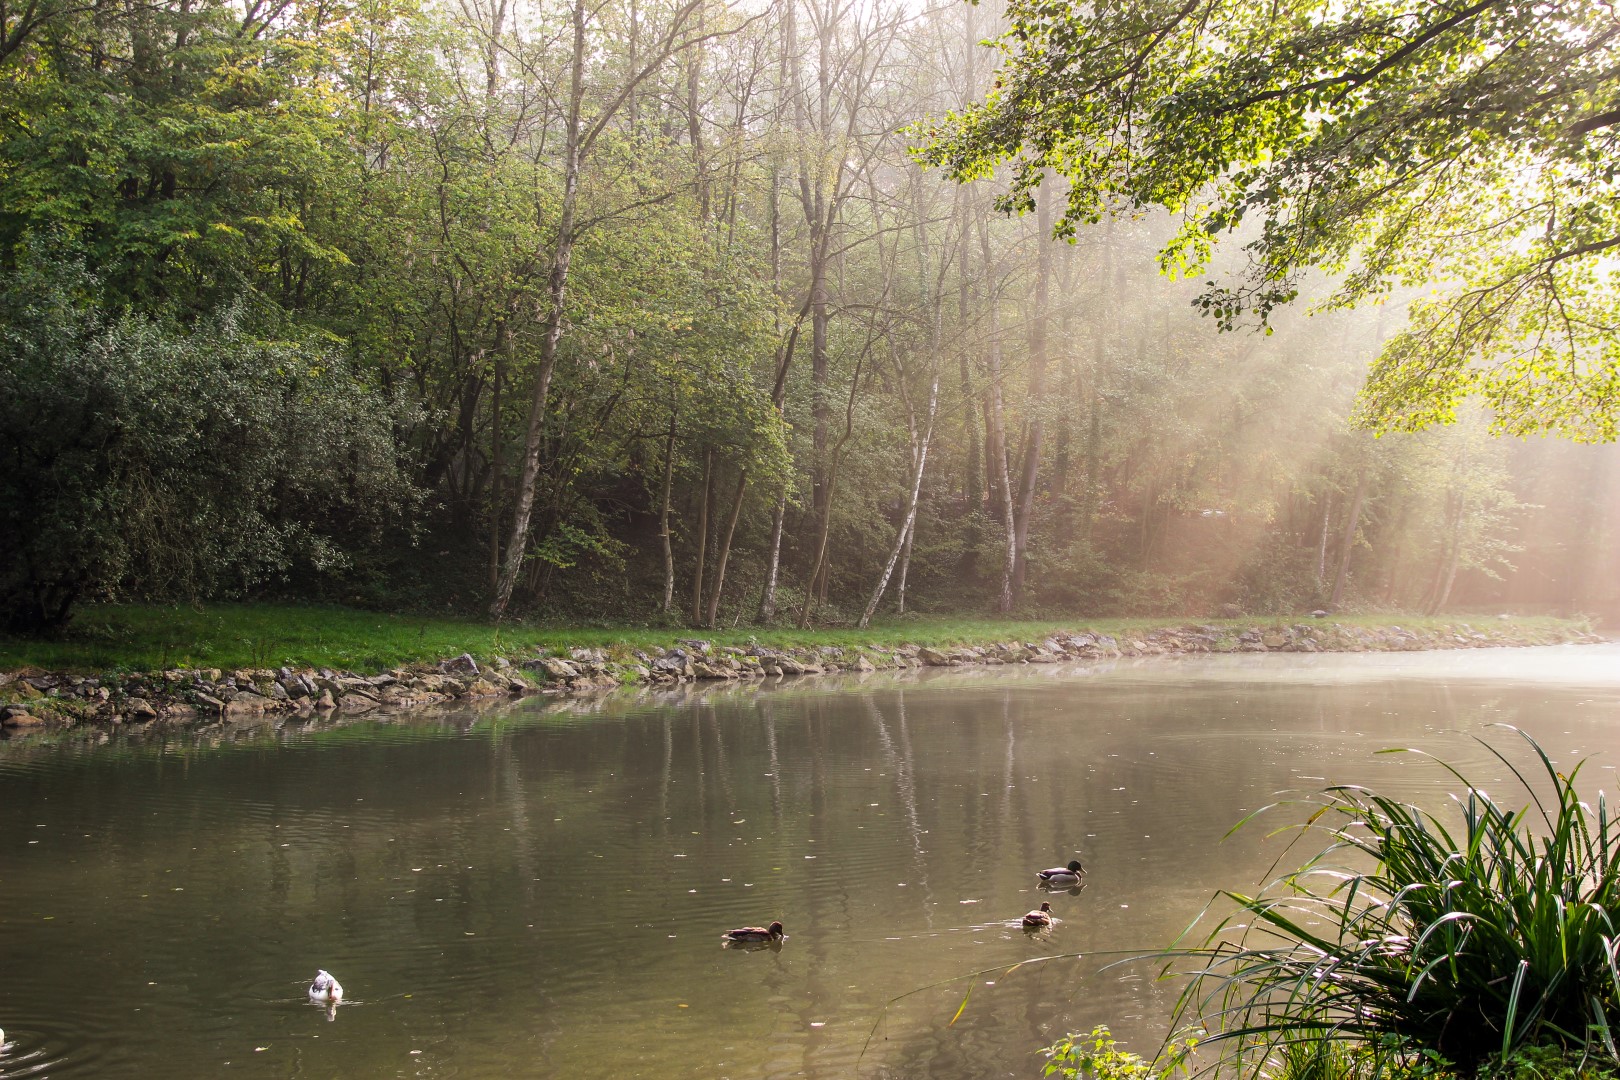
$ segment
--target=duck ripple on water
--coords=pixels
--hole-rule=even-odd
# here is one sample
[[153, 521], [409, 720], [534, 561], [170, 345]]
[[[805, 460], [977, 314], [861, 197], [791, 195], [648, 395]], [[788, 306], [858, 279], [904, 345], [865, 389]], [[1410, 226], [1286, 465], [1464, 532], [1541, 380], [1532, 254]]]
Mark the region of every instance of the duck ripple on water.
[[779, 944], [785, 937], [783, 925], [780, 921], [773, 921], [768, 927], [750, 926], [732, 929], [722, 935], [723, 943], [729, 946], [768, 945]]
[[1036, 875], [1042, 885], [1064, 888], [1078, 884], [1085, 872], [1084, 868], [1079, 860], [1071, 860], [1066, 867], [1056, 867], [1038, 871]]

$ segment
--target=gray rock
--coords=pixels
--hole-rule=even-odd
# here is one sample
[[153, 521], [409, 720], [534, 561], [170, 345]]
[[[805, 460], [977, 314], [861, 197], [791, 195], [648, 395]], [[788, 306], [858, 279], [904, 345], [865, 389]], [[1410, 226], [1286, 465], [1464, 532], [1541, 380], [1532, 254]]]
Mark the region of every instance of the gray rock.
[[122, 706], [124, 713], [134, 719], [142, 721], [154, 719], [159, 715], [158, 711], [150, 702], [143, 698], [136, 697], [127, 699]]
[[458, 657], [440, 662], [439, 668], [442, 672], [449, 673], [479, 675], [479, 668], [475, 660], [467, 653], [463, 653]]
[[573, 679], [579, 677], [580, 673], [572, 664], [567, 661], [555, 658], [545, 658], [541, 663], [541, 667], [548, 677], [555, 679]]

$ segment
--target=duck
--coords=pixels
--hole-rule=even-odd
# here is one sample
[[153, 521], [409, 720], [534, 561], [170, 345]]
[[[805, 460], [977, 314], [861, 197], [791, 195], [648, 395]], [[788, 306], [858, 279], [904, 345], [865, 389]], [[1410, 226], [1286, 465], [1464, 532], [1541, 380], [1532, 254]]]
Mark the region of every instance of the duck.
[[1049, 927], [1052, 923], [1051, 906], [1050, 902], [1042, 902], [1039, 909], [1028, 912], [1022, 918], [1022, 924], [1025, 929], [1038, 929]]
[[327, 971], [320, 968], [309, 987], [308, 994], [310, 1001], [334, 1005], [342, 1000], [343, 992], [341, 984]]
[[1066, 867], [1058, 867], [1046, 869], [1038, 872], [1037, 876], [1042, 884], [1052, 886], [1065, 887], [1079, 883], [1081, 877], [1085, 872], [1080, 860], [1071, 860]]
[[726, 942], [740, 944], [780, 942], [784, 937], [783, 923], [774, 920], [768, 927], [749, 926], [729, 930], [722, 935]]

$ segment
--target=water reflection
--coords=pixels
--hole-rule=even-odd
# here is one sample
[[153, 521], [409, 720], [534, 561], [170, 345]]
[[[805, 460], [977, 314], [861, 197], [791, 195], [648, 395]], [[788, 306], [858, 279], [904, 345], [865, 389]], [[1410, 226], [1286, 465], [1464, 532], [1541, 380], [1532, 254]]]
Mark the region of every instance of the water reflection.
[[[1366, 781], [1414, 798], [1438, 799], [1443, 773], [1372, 753], [1395, 743], [1438, 752], [1508, 790], [1506, 771], [1468, 737], [1493, 720], [1526, 725], [1562, 764], [1596, 752], [1595, 784], [1620, 760], [1620, 649], [1591, 648], [1394, 656], [1266, 656], [870, 676], [844, 693], [828, 682], [764, 692], [709, 685], [331, 722], [303, 721], [122, 734], [47, 733], [0, 744], [0, 940], [1, 1076], [144, 1075], [562, 1077], [854, 1076], [946, 1078], [1036, 1074], [1035, 1048], [1065, 1030], [1104, 1022], [1143, 1045], [1159, 1036], [1175, 991], [1142, 970], [1105, 966], [1121, 954], [1171, 941], [1220, 887], [1253, 888], [1279, 853], [1258, 829], [1220, 842], [1231, 823], [1287, 790]], [[287, 984], [322, 964], [339, 974], [362, 1008], [291, 1007]], [[715, 950], [723, 928], [779, 918], [794, 931], [785, 947]], [[1039, 890], [1034, 872], [1084, 854], [1085, 890]], [[1041, 956], [1064, 957], [976, 979], [969, 1009], [951, 1026], [967, 986], [944, 980]], [[1019, 916], [1046, 899], [1057, 919], [1026, 937]]]

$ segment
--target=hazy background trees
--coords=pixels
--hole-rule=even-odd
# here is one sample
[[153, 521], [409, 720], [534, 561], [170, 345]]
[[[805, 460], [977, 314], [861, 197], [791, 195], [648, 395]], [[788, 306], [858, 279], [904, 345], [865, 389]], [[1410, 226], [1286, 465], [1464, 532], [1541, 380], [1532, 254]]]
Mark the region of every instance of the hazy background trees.
[[[811, 622], [933, 610], [1054, 614], [1295, 612], [1320, 606], [1615, 611], [1619, 509], [1611, 448], [1489, 440], [1479, 419], [1375, 440], [1348, 423], [1369, 362], [1406, 323], [1403, 300], [1316, 315], [1277, 311], [1270, 334], [1218, 333], [1193, 305], [1200, 287], [1163, 278], [1154, 257], [1178, 225], [1156, 212], [1108, 218], [1054, 242], [1069, 180], [1046, 174], [1030, 214], [1005, 217], [995, 176], [961, 186], [914, 160], [918, 121], [963, 108], [993, 87], [995, 54], [977, 43], [998, 31], [993, 5], [921, 9], [866, 0], [611, 0], [557, 4], [502, 0], [64, 5], [0, 6], [0, 274], [37, 299], [0, 310], [6, 529], [53, 552], [53, 522], [95, 521], [70, 599], [259, 593], [392, 606], [727, 625], [760, 617]], [[122, 447], [162, 438], [186, 449], [145, 473], [142, 505], [186, 508], [155, 516], [88, 483]], [[120, 435], [45, 454], [92, 381], [118, 387], [127, 405], [87, 411]], [[7, 605], [38, 590], [40, 572], [8, 556]], [[157, 552], [183, 553], [187, 574], [149, 567]], [[75, 313], [54, 328], [43, 310]]]

